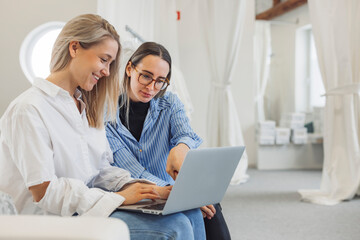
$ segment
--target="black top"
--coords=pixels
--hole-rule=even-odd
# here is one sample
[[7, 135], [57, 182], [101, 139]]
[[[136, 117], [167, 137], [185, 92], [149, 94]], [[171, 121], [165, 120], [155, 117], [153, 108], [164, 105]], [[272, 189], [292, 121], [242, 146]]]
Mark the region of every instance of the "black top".
[[120, 110], [120, 114], [119, 116], [122, 123], [131, 133], [135, 138], [138, 142], [140, 139], [144, 123], [150, 104], [150, 102], [146, 103], [138, 102], [134, 102], [130, 100], [129, 113], [129, 124], [126, 124], [126, 109], [123, 105]]

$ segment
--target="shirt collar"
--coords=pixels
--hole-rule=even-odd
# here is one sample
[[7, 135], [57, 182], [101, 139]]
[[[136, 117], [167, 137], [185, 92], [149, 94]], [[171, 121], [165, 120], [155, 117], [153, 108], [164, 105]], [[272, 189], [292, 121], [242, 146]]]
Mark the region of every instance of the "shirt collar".
[[[47, 94], [52, 97], [54, 97], [60, 94], [64, 96], [70, 100], [68, 101], [72, 101], [72, 99], [69, 93], [69, 92], [58, 86], [47, 80], [40, 78], [35, 78], [34, 81], [33, 86], [38, 88]], [[80, 103], [80, 111], [82, 114], [85, 109], [86, 109], [86, 105], [82, 99], [82, 93], [77, 87], [75, 90], [74, 96]]]
[[80, 103], [80, 112], [83, 113], [83, 112], [86, 108], [86, 105], [82, 99], [82, 93], [77, 87], [75, 90], [74, 96]]
[[154, 110], [159, 111], [160, 111], [166, 108], [171, 107], [171, 105], [168, 101], [166, 97], [167, 96], [162, 96], [164, 97], [156, 98], [152, 99], [150, 103], [150, 105]]
[[[166, 94], [162, 97], [158, 98], [153, 98], [150, 102], [149, 112], [150, 116], [152, 119], [156, 119], [158, 116], [160, 111], [167, 108], [171, 107], [171, 105], [167, 99], [167, 93], [164, 93]], [[120, 109], [119, 105], [120, 101], [120, 97], [119, 100], [117, 111], [116, 121], [119, 127], [124, 127], [124, 128], [126, 127], [121, 125], [123, 125], [120, 119], [119, 114]], [[146, 123], [146, 121], [148, 117], [146, 117], [145, 121]]]
[[160, 111], [167, 108], [171, 107], [171, 105], [167, 100], [166, 96], [162, 96], [164, 97], [157, 98], [153, 98], [150, 102], [150, 110], [152, 117], [152, 118], [156, 119], [159, 114]]
[[83, 99], [82, 98], [82, 93], [77, 87], [75, 90], [74, 97], [79, 100]]
[[70, 96], [68, 92], [65, 90], [47, 80], [40, 78], [35, 78], [34, 81], [33, 86], [38, 88], [43, 91], [50, 96], [53, 97], [60, 93], [64, 94], [65, 93]]

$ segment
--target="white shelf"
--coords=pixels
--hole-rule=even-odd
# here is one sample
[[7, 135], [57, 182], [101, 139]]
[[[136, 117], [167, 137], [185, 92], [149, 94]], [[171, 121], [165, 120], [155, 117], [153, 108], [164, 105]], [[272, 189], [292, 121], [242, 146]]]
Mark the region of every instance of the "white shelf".
[[322, 169], [323, 163], [323, 144], [317, 144], [309, 143], [302, 145], [297, 145], [291, 143], [286, 145], [262, 145], [258, 146], [258, 155], [257, 168], [263, 170], [276, 170], [289, 169]]

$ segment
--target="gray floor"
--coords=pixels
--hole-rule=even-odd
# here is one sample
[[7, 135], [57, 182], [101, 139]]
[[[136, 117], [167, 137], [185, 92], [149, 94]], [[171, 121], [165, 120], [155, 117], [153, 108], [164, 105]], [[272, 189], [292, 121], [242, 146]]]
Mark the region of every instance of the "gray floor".
[[250, 178], [248, 182], [242, 185], [234, 186], [229, 187], [222, 202], [223, 212], [229, 227], [233, 240], [260, 240], [264, 239], [269, 240], [298, 240], [318, 240], [355, 240], [360, 239], [360, 197], [334, 206], [324, 206], [302, 202], [300, 200], [300, 196], [297, 192], [298, 189], [318, 189], [320, 184], [321, 175], [321, 171], [262, 171], [251, 169], [248, 172]]

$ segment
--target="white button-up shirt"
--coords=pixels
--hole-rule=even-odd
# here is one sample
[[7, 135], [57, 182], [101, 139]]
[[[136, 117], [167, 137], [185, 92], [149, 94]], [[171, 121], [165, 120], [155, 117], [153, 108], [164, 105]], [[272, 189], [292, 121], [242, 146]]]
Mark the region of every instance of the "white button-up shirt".
[[[25, 214], [54, 214], [66, 216], [71, 216], [76, 212], [81, 215], [107, 216], [124, 201], [123, 197], [110, 191], [118, 191], [123, 185], [134, 181], [128, 172], [117, 167], [112, 167], [112, 154], [106, 138], [104, 129], [96, 129], [88, 126], [85, 109], [85, 104], [81, 101], [81, 114], [77, 108], [72, 98], [68, 92], [44, 79], [36, 79], [33, 86], [18, 97], [12, 102], [0, 120], [0, 190], [10, 194], [14, 199], [18, 212]], [[33, 202], [32, 196], [28, 188], [50, 180], [50, 183], [44, 196], [39, 203]], [[80, 100], [82, 94], [78, 90], [74, 95]]]

